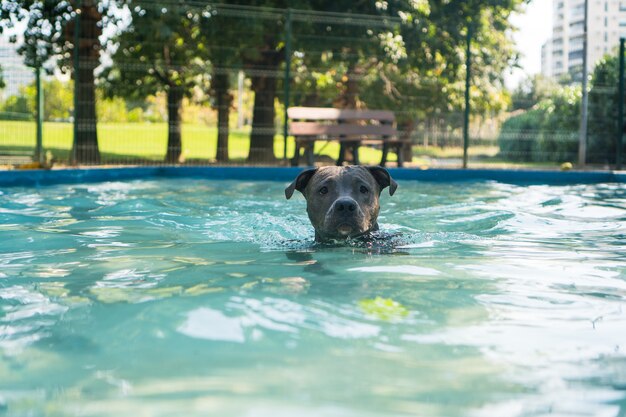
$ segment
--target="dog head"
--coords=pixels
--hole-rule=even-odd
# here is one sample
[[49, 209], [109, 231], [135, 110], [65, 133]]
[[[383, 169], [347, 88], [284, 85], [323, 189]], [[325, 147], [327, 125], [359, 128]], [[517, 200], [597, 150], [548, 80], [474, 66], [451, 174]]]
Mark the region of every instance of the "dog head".
[[307, 213], [316, 233], [316, 240], [346, 239], [359, 236], [378, 229], [377, 219], [379, 212], [379, 198], [382, 190], [388, 186], [390, 195], [395, 193], [397, 185], [386, 169], [378, 166], [347, 166], [343, 167], [330, 166], [303, 171], [285, 190], [286, 199], [291, 198], [295, 190], [301, 191], [307, 202]]

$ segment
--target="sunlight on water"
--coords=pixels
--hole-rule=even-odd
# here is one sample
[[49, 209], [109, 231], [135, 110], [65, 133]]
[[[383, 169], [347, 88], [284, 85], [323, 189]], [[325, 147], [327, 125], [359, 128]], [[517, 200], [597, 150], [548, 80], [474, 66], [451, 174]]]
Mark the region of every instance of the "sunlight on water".
[[382, 196], [381, 231], [375, 240], [337, 245], [315, 244], [302, 197], [285, 201], [282, 183], [175, 179], [4, 189], [0, 191], [0, 416], [413, 416], [611, 416], [626, 415], [626, 185], [518, 186], [489, 182], [437, 183], [402, 182], [395, 197]]

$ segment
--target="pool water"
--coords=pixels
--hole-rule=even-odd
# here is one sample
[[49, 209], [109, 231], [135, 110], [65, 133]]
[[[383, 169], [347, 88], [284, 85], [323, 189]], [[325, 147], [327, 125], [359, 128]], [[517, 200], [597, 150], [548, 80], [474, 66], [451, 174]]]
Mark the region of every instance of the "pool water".
[[521, 186], [490, 182], [401, 182], [395, 197], [384, 193], [379, 221], [384, 239], [333, 246], [315, 245], [303, 198], [284, 200], [284, 183], [220, 181], [194, 179], [150, 180], [0, 189], [0, 416], [496, 416], [626, 416], [626, 184], [559, 186]]

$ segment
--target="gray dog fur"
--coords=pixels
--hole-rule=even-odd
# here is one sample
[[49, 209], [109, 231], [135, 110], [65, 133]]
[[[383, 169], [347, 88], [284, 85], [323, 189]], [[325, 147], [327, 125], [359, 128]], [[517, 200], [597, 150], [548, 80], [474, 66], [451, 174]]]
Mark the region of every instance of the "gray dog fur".
[[286, 199], [291, 198], [295, 190], [301, 191], [307, 202], [307, 212], [310, 220], [315, 230], [315, 240], [322, 241], [352, 238], [367, 234], [378, 229], [379, 199], [382, 190], [388, 186], [390, 195], [394, 194], [397, 188], [397, 184], [391, 177], [386, 169], [378, 166], [347, 166], [343, 167], [335, 166], [329, 166], [303, 171], [285, 190]]

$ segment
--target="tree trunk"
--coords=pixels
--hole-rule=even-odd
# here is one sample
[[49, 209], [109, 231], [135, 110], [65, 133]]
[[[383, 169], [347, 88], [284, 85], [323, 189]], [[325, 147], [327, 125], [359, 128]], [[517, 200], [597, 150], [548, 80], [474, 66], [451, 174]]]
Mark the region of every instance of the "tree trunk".
[[[412, 162], [413, 157], [412, 150], [412, 146], [413, 144], [411, 139], [412, 133], [415, 128], [415, 123], [414, 119], [410, 119], [399, 124], [399, 138], [404, 141], [407, 141], [403, 145], [401, 150], [402, 154], [402, 160], [409, 163]], [[400, 157], [400, 155], [397, 156]]]
[[217, 139], [216, 160], [219, 162], [227, 162], [229, 159], [228, 149], [229, 135], [229, 122], [230, 108], [232, 104], [233, 98], [229, 91], [229, 77], [228, 73], [216, 73], [213, 76], [213, 88], [216, 99], [216, 104], [218, 115], [218, 130]]
[[182, 105], [183, 95], [183, 89], [179, 86], [170, 85], [167, 94], [168, 122], [168, 137], [167, 152], [165, 158], [165, 162], [170, 163], [179, 163], [182, 149], [181, 132], [181, 123], [180, 110]]
[[[80, 41], [78, 47], [79, 67], [74, 69], [79, 78], [75, 86], [76, 104], [74, 111], [75, 134], [72, 152], [72, 162], [77, 163], [100, 163], [100, 154], [98, 146], [94, 69], [99, 65], [99, 50], [100, 46], [98, 38], [101, 33], [101, 29], [98, 25], [102, 17], [95, 1], [85, 1], [82, 7], [82, 12], [80, 16]], [[73, 24], [68, 33], [74, 41]]]
[[270, 45], [275, 45], [275, 40], [269, 38], [266, 43], [268, 46], [261, 54], [261, 59], [251, 63], [256, 70], [263, 69], [262, 73], [252, 77], [252, 89], [255, 93], [251, 136], [250, 141], [250, 148], [248, 158], [249, 162], [275, 163], [276, 159], [274, 152], [275, 118], [275, 111], [274, 104], [276, 96], [277, 78], [280, 63], [284, 60], [284, 50], [277, 50]]
[[271, 75], [260, 75], [252, 77], [252, 88], [255, 93], [252, 127], [248, 160], [250, 162], [264, 162], [271, 163], [276, 160], [273, 147], [274, 143], [275, 127], [274, 125], [275, 113], [274, 103], [276, 95], [276, 78]]
[[357, 109], [361, 107], [361, 103], [358, 98], [359, 92], [359, 78], [363, 71], [357, 67], [355, 63], [350, 63], [343, 80], [343, 88], [341, 93], [333, 103], [335, 107], [346, 109]]
[[[336, 108], [345, 109], [356, 109], [360, 107], [360, 103], [358, 99], [359, 86], [358, 81], [358, 76], [360, 72], [357, 68], [355, 63], [350, 63], [343, 78], [343, 88], [340, 94], [333, 103]], [[341, 142], [340, 147], [340, 156], [338, 162], [340, 164], [345, 160], [354, 163], [355, 161], [355, 157], [351, 146], [345, 142]], [[356, 123], [354, 121], [346, 123]]]

